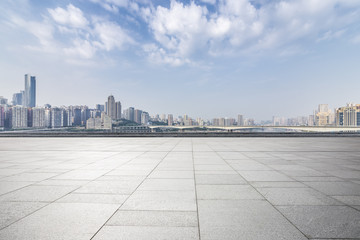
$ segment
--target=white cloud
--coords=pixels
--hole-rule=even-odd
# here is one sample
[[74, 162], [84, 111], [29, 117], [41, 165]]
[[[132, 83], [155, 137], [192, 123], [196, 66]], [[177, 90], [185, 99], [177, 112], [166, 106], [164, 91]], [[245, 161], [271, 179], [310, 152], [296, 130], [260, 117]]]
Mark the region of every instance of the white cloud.
[[124, 45], [131, 45], [136, 43], [130, 35], [119, 24], [97, 16], [87, 15], [88, 19], [80, 9], [70, 4], [65, 8], [58, 7], [54, 9], [47, 9], [49, 15], [43, 15], [42, 21], [27, 21], [13, 13], [7, 23], [8, 25], [22, 29], [36, 37], [38, 40], [39, 44], [26, 45], [25, 48], [32, 51], [40, 51], [64, 57], [64, 60], [69, 63], [77, 63], [85, 64], [86, 61], [91, 62], [100, 55], [96, 54], [99, 52], [110, 52], [116, 50], [125, 50]]
[[48, 9], [49, 14], [50, 14], [55, 21], [60, 24], [65, 25], [72, 27], [78, 28], [82, 28], [87, 27], [88, 23], [87, 19], [83, 16], [83, 12], [78, 8], [74, 6], [71, 4], [69, 4], [66, 9], [58, 7], [55, 9]]
[[110, 51], [116, 48], [118, 49], [122, 49], [125, 44], [134, 44], [135, 42], [120, 26], [112, 22], [98, 22], [94, 24], [94, 28], [93, 32], [96, 37], [100, 40], [96, 41], [95, 44], [97, 46], [101, 49], [106, 49], [104, 50]]
[[151, 56], [157, 55], [159, 59], [175, 58], [177, 63], [187, 62], [199, 54], [208, 54], [212, 56], [243, 53], [252, 54], [260, 51], [277, 49], [281, 51], [290, 52], [284, 49], [294, 49], [290, 46], [298, 41], [316, 42], [320, 40], [329, 40], [343, 37], [346, 33], [345, 28], [350, 25], [360, 21], [360, 1], [350, 0], [323, 0], [263, 1], [259, 1], [260, 5], [256, 6], [249, 0], [223, 0], [213, 1], [216, 5], [216, 12], [211, 12], [203, 5], [192, 2], [185, 4], [172, 0], [169, 8], [159, 6], [155, 8], [148, 7], [139, 11], [147, 15], [145, 19], [148, 23], [150, 29], [158, 46], [151, 51]]
[[212, 4], [214, 5], [216, 2], [216, 0], [200, 0], [200, 1], [205, 3]]
[[65, 54], [71, 57], [87, 59], [91, 59], [95, 54], [96, 53], [96, 49], [92, 44], [90, 41], [82, 39], [75, 39], [73, 42], [73, 46], [71, 47], [65, 48], [63, 49]]

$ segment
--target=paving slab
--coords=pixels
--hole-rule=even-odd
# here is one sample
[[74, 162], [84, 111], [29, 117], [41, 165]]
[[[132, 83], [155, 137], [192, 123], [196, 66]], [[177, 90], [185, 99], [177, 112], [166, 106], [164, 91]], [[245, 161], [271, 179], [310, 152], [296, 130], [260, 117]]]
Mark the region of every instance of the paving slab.
[[196, 184], [198, 185], [202, 185], [217, 184], [222, 185], [241, 184], [247, 184], [247, 182], [238, 174], [196, 174]]
[[129, 199], [125, 202], [121, 208], [123, 210], [152, 210], [187, 211], [197, 211], [196, 202], [195, 191], [141, 191], [139, 190], [132, 194]]
[[248, 185], [200, 185], [196, 187], [197, 195], [197, 199], [251, 199], [263, 199], [263, 198], [252, 186]]
[[170, 239], [177, 240], [199, 240], [198, 229], [195, 227], [159, 227], [137, 226], [106, 226], [101, 229], [93, 239], [96, 240], [149, 240]]
[[98, 231], [106, 220], [115, 212], [119, 205], [103, 204], [77, 203], [53, 203], [28, 216], [0, 231], [0, 239], [23, 240], [21, 239], [36, 240], [42, 239], [45, 240], [56, 240], [75, 239], [80, 240], [84, 239], [88, 240]]
[[10, 193], [5, 194], [0, 197], [0, 202], [17, 202], [22, 201], [27, 202], [31, 201], [32, 202], [52, 202], [56, 200], [61, 197], [62, 197], [78, 188], [77, 186], [42, 186], [35, 185], [31, 186], [28, 186]]
[[279, 206], [278, 209], [296, 226], [307, 236], [310, 238], [359, 238], [360, 234], [360, 212], [352, 208], [345, 206]]
[[33, 202], [2, 202], [0, 205], [0, 229], [2, 229], [19, 220], [24, 217], [25, 217], [48, 204], [47, 203]]
[[360, 138], [165, 138], [11, 138], [0, 138], [0, 239], [56, 239], [90, 239], [271, 239], [281, 240], [332, 239], [359, 239], [360, 189]]
[[343, 205], [342, 203], [315, 190], [310, 188], [256, 188], [268, 201], [274, 205]]
[[180, 227], [198, 227], [198, 222], [197, 213], [196, 211], [190, 212], [182, 211], [117, 211], [111, 218], [107, 223], [107, 225], [126, 226], [147, 226]]
[[200, 229], [201, 239], [226, 239], [231, 240], [246, 239], [263, 240], [261, 239], [276, 240], [282, 239], [297, 240], [306, 240], [307, 238], [298, 230], [272, 206], [267, 201], [253, 200], [199, 200], [198, 204], [199, 210]]

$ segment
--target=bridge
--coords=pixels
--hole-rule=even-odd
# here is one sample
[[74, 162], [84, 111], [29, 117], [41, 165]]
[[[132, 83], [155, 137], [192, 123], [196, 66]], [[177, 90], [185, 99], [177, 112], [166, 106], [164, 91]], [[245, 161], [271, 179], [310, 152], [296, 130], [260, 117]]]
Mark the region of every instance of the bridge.
[[230, 131], [251, 130], [251, 129], [258, 130], [262, 130], [266, 131], [275, 130], [294, 131], [299, 132], [360, 132], [360, 126], [356, 127], [348, 126], [350, 127], [332, 126], [176, 126], [158, 125], [156, 126], [148, 126], [152, 129], [169, 129], [167, 130], [175, 129], [184, 131], [187, 130], [196, 130], [205, 129], [211, 131], [211, 130], [216, 131], [225, 131], [232, 132]]

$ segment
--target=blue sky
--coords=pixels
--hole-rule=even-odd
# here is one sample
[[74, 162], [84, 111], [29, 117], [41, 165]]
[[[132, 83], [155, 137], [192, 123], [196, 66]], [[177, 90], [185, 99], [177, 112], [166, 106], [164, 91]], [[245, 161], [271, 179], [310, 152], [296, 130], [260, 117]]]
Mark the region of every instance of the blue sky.
[[236, 117], [238, 113], [257, 120], [271, 119], [273, 115], [291, 117], [310, 114], [320, 103], [328, 103], [332, 109], [344, 105], [348, 102], [360, 103], [360, 0], [277, 0], [272, 1], [258, 0], [201, 0], [196, 1], [102, 0], [53, 1], [1, 0], [0, 5], [0, 68], [2, 75], [0, 82], [0, 94], [8, 98], [23, 88], [23, 74], [30, 73], [37, 76], [38, 105], [49, 103], [55, 106], [85, 104], [91, 106], [104, 102], [110, 93], [126, 107], [133, 106], [150, 112], [180, 115], [187, 114], [193, 117]]

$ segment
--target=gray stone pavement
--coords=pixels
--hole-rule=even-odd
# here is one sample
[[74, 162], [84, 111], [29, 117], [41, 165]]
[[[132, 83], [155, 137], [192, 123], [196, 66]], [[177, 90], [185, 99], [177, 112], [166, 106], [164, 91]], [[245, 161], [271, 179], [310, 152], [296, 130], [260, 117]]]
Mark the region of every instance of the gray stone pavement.
[[360, 138], [0, 138], [0, 239], [8, 240], [19, 239], [63, 239], [102, 239], [255, 239], [293, 240], [314, 239], [360, 239]]

